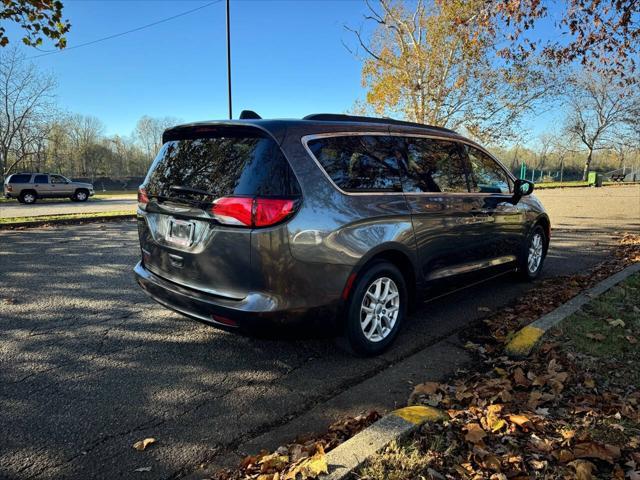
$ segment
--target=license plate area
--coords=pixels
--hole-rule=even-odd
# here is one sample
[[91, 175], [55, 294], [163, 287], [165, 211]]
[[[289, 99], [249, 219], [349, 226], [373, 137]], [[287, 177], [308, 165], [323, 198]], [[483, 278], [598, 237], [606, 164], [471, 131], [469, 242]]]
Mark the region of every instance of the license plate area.
[[190, 247], [193, 243], [195, 228], [194, 222], [173, 218], [169, 218], [169, 227], [166, 234], [165, 240], [169, 243], [179, 246], [186, 247]]

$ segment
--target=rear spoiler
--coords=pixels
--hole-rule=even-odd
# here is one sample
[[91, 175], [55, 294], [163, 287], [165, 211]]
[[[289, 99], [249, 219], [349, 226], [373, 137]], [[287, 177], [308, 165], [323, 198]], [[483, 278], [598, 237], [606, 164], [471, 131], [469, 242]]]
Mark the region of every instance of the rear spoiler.
[[198, 124], [193, 124], [181, 125], [165, 130], [162, 136], [162, 140], [163, 144], [169, 141], [202, 138], [212, 138], [223, 134], [226, 136], [234, 135], [240, 137], [252, 137], [271, 138], [275, 140], [272, 134], [263, 128], [255, 124], [247, 122], [233, 122], [225, 121], [224, 123]]

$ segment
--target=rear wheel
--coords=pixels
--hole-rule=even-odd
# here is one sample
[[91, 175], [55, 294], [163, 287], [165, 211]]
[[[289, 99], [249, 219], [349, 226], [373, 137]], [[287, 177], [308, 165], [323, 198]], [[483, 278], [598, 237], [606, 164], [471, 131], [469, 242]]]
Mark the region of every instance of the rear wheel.
[[401, 272], [392, 264], [385, 261], [373, 263], [361, 274], [353, 291], [347, 312], [346, 327], [346, 335], [350, 345], [356, 353], [366, 356], [381, 354], [394, 340], [405, 317], [407, 302], [407, 288]]
[[88, 191], [83, 189], [80, 189], [75, 192], [74, 197], [76, 201], [82, 202], [86, 201], [89, 197], [89, 195]]
[[531, 281], [537, 278], [542, 270], [547, 248], [547, 239], [543, 228], [538, 224], [530, 233], [523, 247], [519, 262], [518, 273], [522, 279]]
[[37, 200], [37, 195], [35, 192], [31, 191], [26, 191], [28, 192], [22, 192], [20, 195], [19, 200], [22, 203], [28, 204], [32, 204], [36, 202]]

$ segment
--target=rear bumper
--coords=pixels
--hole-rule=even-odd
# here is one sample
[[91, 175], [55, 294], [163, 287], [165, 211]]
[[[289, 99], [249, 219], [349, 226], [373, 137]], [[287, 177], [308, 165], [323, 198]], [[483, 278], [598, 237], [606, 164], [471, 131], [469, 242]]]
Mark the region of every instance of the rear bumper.
[[329, 328], [334, 328], [338, 325], [337, 316], [340, 306], [338, 298], [334, 304], [306, 309], [292, 308], [279, 304], [277, 299], [260, 294], [251, 294], [240, 300], [233, 300], [182, 286], [167, 280], [149, 271], [140, 261], [134, 269], [137, 282], [146, 293], [157, 302], [170, 309], [196, 320], [225, 329], [245, 328], [251, 330], [259, 330], [267, 326], [303, 326]]

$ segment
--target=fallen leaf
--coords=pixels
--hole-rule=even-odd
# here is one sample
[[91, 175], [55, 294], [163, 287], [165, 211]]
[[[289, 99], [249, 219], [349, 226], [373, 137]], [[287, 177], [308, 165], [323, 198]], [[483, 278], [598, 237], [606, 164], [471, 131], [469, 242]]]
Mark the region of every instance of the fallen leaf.
[[471, 423], [466, 426], [467, 433], [465, 436], [465, 440], [475, 444], [476, 443], [480, 443], [487, 434], [481, 427], [478, 423]]
[[585, 379], [583, 383], [587, 388], [595, 388], [595, 382], [593, 378], [588, 377], [588, 378]]
[[635, 344], [639, 341], [633, 336], [629, 335], [625, 336], [625, 337], [629, 343], [634, 344]]
[[439, 387], [439, 384], [435, 382], [427, 382], [416, 385], [412, 392], [412, 396], [425, 395], [430, 395], [436, 393]]
[[259, 462], [260, 468], [260, 473], [273, 473], [274, 470], [281, 470], [286, 467], [289, 462], [289, 458], [288, 455], [282, 455], [277, 452], [272, 454], [264, 456]]
[[302, 459], [289, 467], [283, 476], [283, 480], [303, 480], [315, 478], [322, 474], [328, 474], [328, 465], [325, 453], [322, 445], [318, 444], [317, 449], [313, 456]]
[[133, 448], [139, 451], [143, 451], [144, 450], [150, 445], [157, 442], [155, 438], [144, 438], [146, 439], [137, 442], [133, 444]]
[[593, 480], [592, 471], [596, 470], [596, 466], [592, 463], [588, 461], [584, 460], [576, 460], [568, 464], [575, 469], [576, 473], [576, 480]]
[[523, 427], [530, 422], [529, 418], [523, 415], [509, 415], [508, 417], [509, 421], [518, 425], [519, 426]]
[[608, 324], [613, 327], [620, 327], [624, 328], [626, 324], [625, 323], [622, 319], [615, 319], [617, 320], [608, 321]]
[[526, 377], [523, 370], [519, 367], [514, 370], [513, 375], [514, 380], [517, 385], [526, 387], [530, 384], [529, 380]]
[[149, 466], [145, 467], [140, 467], [134, 470], [134, 472], [149, 472], [151, 471], [151, 467]]
[[597, 458], [608, 462], [613, 463], [615, 459], [619, 458], [621, 453], [619, 448], [613, 445], [606, 444], [602, 444], [595, 442], [583, 442], [575, 445], [573, 452], [576, 458]]
[[480, 312], [491, 312], [491, 308], [483, 306], [479, 306], [477, 310]]

